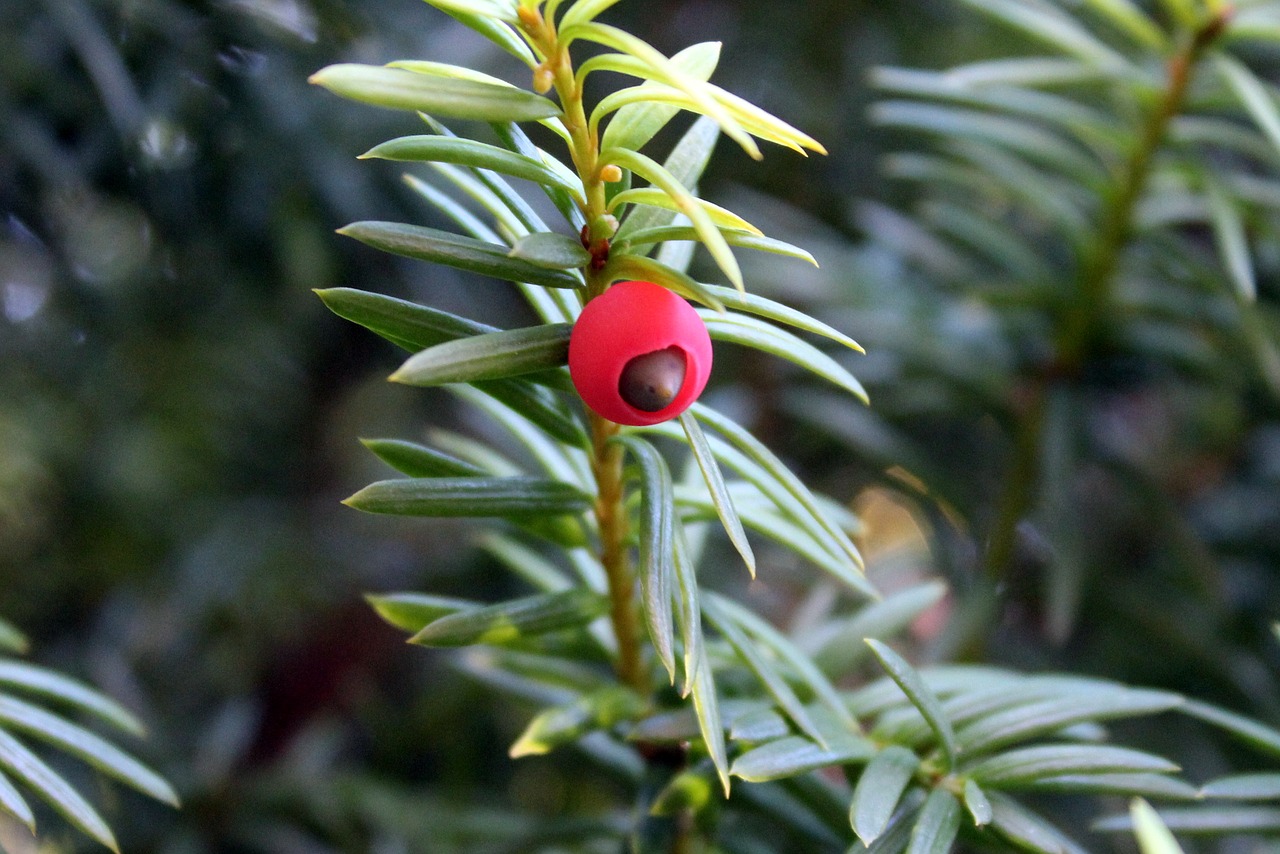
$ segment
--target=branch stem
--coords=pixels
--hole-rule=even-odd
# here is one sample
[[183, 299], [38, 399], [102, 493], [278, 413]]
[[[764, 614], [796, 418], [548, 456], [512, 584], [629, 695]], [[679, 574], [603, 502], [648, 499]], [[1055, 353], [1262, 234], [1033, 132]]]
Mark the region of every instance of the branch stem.
[[1016, 555], [1017, 527], [1033, 505], [1039, 479], [1039, 463], [1045, 423], [1046, 400], [1052, 388], [1059, 383], [1076, 381], [1105, 332], [1117, 271], [1133, 233], [1135, 211], [1152, 173], [1154, 161], [1173, 121], [1184, 109], [1188, 92], [1201, 56], [1223, 31], [1230, 12], [1221, 12], [1200, 28], [1169, 61], [1167, 83], [1157, 103], [1144, 122], [1120, 182], [1105, 199], [1096, 240], [1079, 264], [1074, 300], [1059, 321], [1054, 341], [1054, 356], [1047, 368], [1032, 379], [1019, 408], [1011, 468], [1005, 481], [987, 551], [984, 574], [988, 581], [997, 584], [1006, 577]]

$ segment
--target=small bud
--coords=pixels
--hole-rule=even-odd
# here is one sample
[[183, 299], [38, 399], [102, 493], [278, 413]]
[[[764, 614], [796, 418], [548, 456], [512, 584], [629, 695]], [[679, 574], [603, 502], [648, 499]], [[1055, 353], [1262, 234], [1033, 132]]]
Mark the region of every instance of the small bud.
[[539, 94], [545, 94], [551, 90], [554, 82], [554, 73], [544, 64], [540, 64], [535, 70], [533, 75], [532, 88]]
[[623, 180], [623, 172], [621, 168], [614, 164], [608, 164], [600, 169], [599, 176], [602, 181], [606, 183], [615, 183]]

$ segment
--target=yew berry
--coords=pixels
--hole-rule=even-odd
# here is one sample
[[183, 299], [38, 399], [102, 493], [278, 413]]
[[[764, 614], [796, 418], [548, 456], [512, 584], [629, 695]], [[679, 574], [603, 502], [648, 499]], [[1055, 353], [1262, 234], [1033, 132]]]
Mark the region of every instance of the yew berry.
[[600, 416], [620, 424], [639, 426], [656, 424], [678, 416], [696, 400], [706, 385], [712, 364], [711, 342], [705, 324], [688, 302], [659, 285], [643, 281], [620, 281], [585, 306], [570, 337], [568, 361], [572, 381], [586, 404]]

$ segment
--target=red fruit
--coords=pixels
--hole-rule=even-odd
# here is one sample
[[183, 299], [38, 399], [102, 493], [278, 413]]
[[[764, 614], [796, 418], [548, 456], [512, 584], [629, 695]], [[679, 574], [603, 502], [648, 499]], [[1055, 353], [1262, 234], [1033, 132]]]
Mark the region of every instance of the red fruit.
[[639, 426], [656, 424], [678, 416], [696, 400], [706, 385], [712, 364], [712, 349], [706, 326], [690, 304], [672, 292], [653, 283], [641, 281], [618, 282], [585, 306], [570, 337], [568, 363], [573, 383], [586, 404], [600, 416], [620, 424]]

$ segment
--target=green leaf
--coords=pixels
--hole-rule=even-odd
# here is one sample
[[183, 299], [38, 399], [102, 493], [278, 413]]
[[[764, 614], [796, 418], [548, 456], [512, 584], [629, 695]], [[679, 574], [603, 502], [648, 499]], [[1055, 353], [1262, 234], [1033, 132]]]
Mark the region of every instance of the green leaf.
[[28, 786], [72, 824], [87, 835], [113, 851], [119, 851], [116, 841], [110, 829], [100, 815], [61, 777], [8, 733], [0, 729], [0, 770], [7, 772], [18, 781]]
[[1246, 301], [1253, 302], [1257, 297], [1257, 280], [1244, 223], [1238, 209], [1226, 188], [1206, 169], [1203, 175], [1205, 190], [1218, 251], [1224, 266], [1240, 296]]
[[633, 435], [622, 434], [610, 440], [626, 449], [639, 466], [641, 483], [639, 530], [640, 540], [640, 575], [643, 611], [650, 636], [659, 659], [668, 673], [672, 684], [675, 680], [673, 628], [674, 618], [672, 600], [675, 570], [675, 524], [671, 476], [665, 461], [649, 443]]
[[144, 732], [144, 728], [137, 718], [117, 703], [81, 682], [45, 668], [17, 661], [0, 659], [0, 686], [6, 686], [15, 690], [58, 701], [78, 710], [88, 713], [132, 735], [141, 736]]
[[973, 779], [965, 779], [963, 793], [964, 802], [976, 827], [983, 827], [992, 822], [993, 812], [991, 804], [985, 793]]
[[[1190, 834], [1204, 834], [1216, 836], [1226, 834], [1274, 834], [1280, 831], [1280, 809], [1257, 807], [1205, 807], [1201, 808], [1173, 808], [1160, 811], [1159, 816], [1170, 830]], [[1134, 823], [1129, 815], [1107, 817], [1094, 823], [1093, 829], [1100, 831], [1134, 831]]]
[[382, 159], [396, 161], [427, 162], [444, 162], [484, 169], [546, 185], [556, 186], [582, 199], [582, 188], [580, 182], [572, 182], [539, 160], [492, 145], [458, 137], [431, 135], [415, 135], [393, 139], [378, 145], [361, 155], [359, 159]]
[[[553, 169], [558, 162], [537, 147], [519, 125], [512, 123], [495, 123], [491, 125], [499, 139], [508, 149], [542, 163]], [[547, 196], [574, 230], [580, 232], [586, 221], [582, 211], [571, 194], [557, 185], [544, 184], [539, 184]], [[580, 179], [575, 176], [572, 182], [575, 188], [580, 186]], [[546, 229], [530, 229], [536, 232]]]
[[489, 473], [481, 467], [428, 447], [402, 440], [388, 439], [360, 439], [361, 443], [387, 464], [401, 473], [414, 478], [453, 477], [461, 476], [480, 477]]
[[644, 280], [660, 285], [687, 299], [694, 300], [716, 311], [723, 311], [724, 307], [718, 298], [711, 293], [710, 287], [697, 282], [686, 274], [658, 261], [638, 255], [626, 254], [613, 254], [607, 264], [604, 274], [610, 281], [625, 280]]
[[87, 762], [101, 772], [122, 782], [155, 799], [175, 806], [179, 804], [178, 796], [167, 782], [152, 770], [98, 736], [61, 718], [34, 706], [11, 697], [0, 696], [0, 724], [27, 733]]
[[567, 363], [569, 339], [572, 328], [569, 324], [546, 324], [522, 329], [505, 330], [442, 343], [417, 353], [405, 362], [389, 379], [394, 382], [422, 387], [500, 379], [563, 367]]
[[490, 19], [495, 19], [512, 24], [518, 23], [517, 6], [515, 0], [426, 0], [429, 4], [450, 14], [465, 14]]
[[573, 589], [555, 593], [537, 595], [447, 615], [435, 620], [409, 639], [410, 643], [434, 647], [457, 647], [477, 644], [504, 645], [551, 632], [582, 627], [608, 611], [608, 598], [586, 589]]
[[1092, 65], [1111, 72], [1130, 70], [1130, 64], [1124, 57], [1091, 34], [1066, 12], [1043, 4], [1029, 4], [1022, 0], [962, 0], [965, 4], [996, 18], [1064, 52], [1077, 57]]
[[930, 792], [921, 810], [911, 834], [906, 854], [947, 854], [960, 828], [962, 808], [955, 796], [939, 785]]
[[1280, 800], [1280, 773], [1255, 773], [1222, 777], [1205, 784], [1201, 790], [1203, 797], [1233, 800]]
[[[555, 592], [568, 589], [574, 585], [564, 572], [532, 548], [512, 537], [494, 532], [486, 532], [479, 540], [479, 547], [540, 591]], [[603, 589], [603, 582], [597, 588], [593, 580], [584, 579], [592, 589]]]
[[458, 477], [382, 481], [369, 485], [344, 501], [347, 505], [364, 512], [408, 516], [449, 517], [519, 517], [576, 514], [590, 509], [592, 498], [567, 483], [533, 477], [481, 478]]
[[705, 655], [705, 644], [701, 620], [701, 604], [695, 564], [691, 559], [683, 525], [675, 528], [674, 570], [678, 591], [674, 616], [683, 646], [684, 683], [681, 689], [681, 697], [687, 697], [693, 689], [693, 678]]
[[850, 806], [850, 824], [863, 844], [869, 846], [884, 833], [901, 798], [919, 766], [919, 760], [913, 752], [901, 746], [889, 746], [877, 754], [868, 764], [858, 780]]
[[34, 815], [30, 807], [20, 793], [4, 774], [0, 773], [0, 811], [7, 813], [15, 818], [20, 822], [34, 835], [36, 828]]
[[950, 771], [955, 765], [958, 750], [954, 733], [951, 724], [944, 714], [938, 699], [921, 678], [918, 672], [893, 650], [877, 640], [868, 638], [865, 642], [889, 675], [925, 719], [936, 737], [944, 758], [943, 771]]
[[[722, 228], [721, 233], [731, 246], [753, 249], [805, 261], [816, 267], [817, 263], [812, 254], [801, 248], [777, 239], [767, 237], [753, 231], [731, 228]], [[664, 226], [653, 226], [631, 231], [614, 243], [622, 252], [634, 247], [669, 242], [697, 241], [697, 233], [691, 226], [668, 225]], [[810, 324], [821, 324], [817, 320], [809, 318]], [[787, 310], [796, 314], [801, 314], [793, 309]]]
[[322, 69], [311, 76], [308, 80], [346, 98], [382, 107], [419, 111], [441, 117], [494, 122], [536, 120], [562, 115], [559, 106], [547, 98], [513, 87], [472, 80], [420, 73], [403, 69], [357, 64], [335, 64]]
[[824, 624], [811, 634], [802, 639], [801, 646], [824, 672], [834, 677], [848, 672], [862, 660], [868, 649], [862, 641], [867, 638], [880, 639], [896, 635], [921, 614], [938, 603], [946, 594], [948, 589], [945, 583], [934, 581], [901, 590], [878, 602], [871, 603], [846, 620], [833, 620]]
[[[805, 654], [794, 645], [789, 638], [753, 611], [725, 597], [712, 594], [712, 598], [718, 608], [732, 619], [758, 643], [772, 652], [775, 657], [790, 668], [796, 681], [823, 704], [826, 714], [836, 721], [839, 730], [857, 732], [859, 728], [856, 719], [849, 713], [842, 696]], [[816, 715], [814, 720], [820, 727], [822, 718]], [[829, 742], [831, 737], [824, 737], [817, 740]]]
[[1100, 745], [1069, 744], [1065, 745], [1043, 745], [1012, 750], [987, 759], [968, 769], [967, 774], [987, 787], [1012, 788], [1034, 782], [1041, 778], [1075, 774], [1169, 772], [1177, 771], [1179, 766], [1161, 757], [1133, 749]]
[[833, 359], [806, 342], [786, 331], [747, 315], [735, 313], [716, 314], [702, 311], [701, 315], [713, 340], [723, 341], [759, 350], [789, 361], [846, 390], [864, 402], [868, 402], [866, 391], [857, 379]]
[[957, 739], [961, 746], [970, 753], [985, 751], [1056, 731], [1082, 722], [1155, 714], [1177, 708], [1183, 701], [1181, 696], [1167, 692], [1107, 687], [1093, 692], [1054, 697], [1004, 710], [983, 717], [958, 732]]
[[1086, 850], [1060, 832], [1057, 828], [1035, 813], [1023, 807], [1014, 800], [999, 793], [989, 793], [992, 810], [992, 820], [989, 827], [999, 835], [1019, 848], [1032, 854], [1089, 854]]
[[[715, 143], [718, 138], [718, 130], [714, 123], [708, 120], [697, 120], [682, 136], [663, 163], [662, 168], [682, 187], [690, 191], [692, 196], [707, 165]], [[672, 200], [666, 207], [646, 206], [630, 209], [615, 236], [615, 240], [624, 240], [635, 233], [652, 228], [671, 225], [676, 219], [675, 211], [680, 210]], [[724, 222], [746, 222], [737, 217]], [[758, 231], [753, 227], [748, 227], [748, 231]], [[617, 193], [611, 203], [616, 203]]]
[[590, 254], [583, 246], [581, 240], [553, 232], [538, 232], [521, 238], [516, 241], [509, 253], [510, 257], [520, 259], [546, 269], [558, 269], [565, 270], [582, 268], [591, 262], [592, 258]]
[[411, 633], [417, 633], [430, 623], [444, 616], [458, 612], [482, 607], [473, 601], [450, 597], [413, 593], [394, 593], [390, 594], [366, 594], [365, 599], [382, 619], [393, 627]]
[[1223, 52], [1214, 56], [1216, 67], [1242, 105], [1278, 152], [1280, 152], [1280, 113], [1274, 96], [1265, 84], [1243, 64]]
[[1130, 812], [1140, 850], [1144, 854], [1183, 854], [1182, 850], [1173, 835], [1150, 804], [1140, 798], [1136, 798], [1131, 801]]
[[694, 416], [686, 411], [680, 415], [680, 422], [721, 522], [733, 545], [743, 559], [751, 576], [755, 577], [756, 569], [755, 558], [719, 467], [705, 435]]
[[828, 766], [863, 763], [875, 756], [878, 751], [873, 743], [861, 737], [850, 734], [847, 738], [827, 749], [802, 736], [791, 736], [756, 747], [744, 753], [733, 763], [732, 774], [750, 782], [762, 782], [794, 776]]
[[[830, 547], [834, 554], [846, 556], [851, 566], [850, 571], [841, 577], [850, 585], [873, 598], [879, 596], [861, 575], [862, 558], [849, 537], [829, 519], [807, 487], [762, 443], [734, 421], [701, 404], [694, 404], [691, 410], [700, 421], [710, 426], [768, 477], [752, 479], [752, 473], [739, 469], [742, 474], [778, 503], [779, 508]], [[782, 499], [784, 495], [794, 500], [794, 505]]]
[[686, 811], [695, 814], [700, 812], [712, 802], [716, 786], [714, 767], [709, 763], [701, 763], [697, 766], [683, 771], [675, 776], [654, 799], [649, 815], [665, 817], [675, 816]]
[[0, 651], [22, 654], [28, 650], [29, 645], [26, 636], [10, 623], [0, 618]]
[[708, 599], [703, 601], [703, 613], [711, 623], [729, 643], [739, 658], [756, 677], [768, 693], [801, 731], [825, 748], [830, 747], [824, 734], [817, 729], [800, 700], [778, 671], [755, 647], [750, 638], [731, 620], [717, 608], [714, 600]]
[[354, 238], [376, 249], [403, 256], [445, 265], [466, 271], [509, 281], [533, 284], [551, 288], [580, 288], [582, 284], [580, 277], [563, 270], [550, 270], [510, 256], [508, 247], [426, 227], [399, 223], [365, 221], [354, 223], [338, 230], [340, 234]]
[[[331, 311], [366, 328], [402, 348], [414, 352], [457, 338], [493, 333], [501, 330], [441, 311], [383, 295], [345, 288], [335, 288], [315, 291]], [[579, 423], [543, 390], [521, 381], [494, 380], [477, 383], [476, 388], [520, 412], [530, 421], [560, 441], [572, 445], [581, 445], [586, 439]]]
[[602, 164], [613, 164], [631, 171], [648, 181], [668, 196], [676, 210], [688, 217], [699, 238], [733, 285], [741, 291], [744, 287], [740, 268], [731, 250], [706, 207], [668, 170], [643, 154], [621, 149], [609, 149], [600, 154]]
[[514, 759], [537, 755], [544, 755], [561, 746], [575, 742], [590, 732], [609, 728], [623, 721], [630, 720], [642, 712], [646, 702], [631, 689], [619, 686], [611, 686], [583, 696], [573, 703], [544, 710], [533, 719], [509, 750], [510, 757]]
[[1196, 788], [1182, 780], [1160, 774], [1145, 773], [1137, 774], [1108, 774], [1066, 775], [1042, 778], [1025, 788], [1032, 791], [1064, 792], [1152, 797], [1168, 800], [1197, 800], [1201, 795]]
[[[630, 104], [619, 109], [606, 126], [601, 142], [601, 147], [640, 150], [678, 113], [679, 107], [659, 102], [650, 101]], [[705, 82], [709, 79], [719, 61], [721, 46], [720, 42], [705, 42], [688, 47], [671, 57], [670, 64], [693, 80]], [[644, 86], [654, 88], [657, 84], [645, 83]]]
[[1215, 725], [1249, 745], [1273, 756], [1280, 757], [1280, 731], [1267, 726], [1256, 721], [1201, 701], [1189, 700], [1180, 707], [1180, 711], [1193, 717]]
[[573, 447], [554, 442], [540, 431], [535, 429], [532, 424], [522, 413], [469, 385], [453, 385], [448, 387], [451, 392], [484, 412], [507, 431], [513, 438], [527, 449], [531, 455], [553, 479], [575, 485], [585, 492], [593, 492], [594, 482], [584, 450], [580, 447]]
[[762, 156], [754, 142], [725, 108], [711, 95], [708, 84], [688, 74], [666, 57], [642, 40], [620, 29], [595, 22], [590, 22], [560, 31], [561, 42], [566, 45], [579, 38], [586, 39], [619, 51], [638, 60], [655, 80], [679, 90], [689, 97], [699, 111], [715, 120], [721, 129], [736, 142], [754, 159], [760, 160]]
[[[676, 214], [684, 214], [689, 202], [683, 201], [661, 189], [650, 187], [627, 189], [614, 195], [610, 201], [610, 210], [614, 212], [628, 206], [644, 206], [663, 209], [672, 215], [658, 218], [664, 220], [674, 220]], [[761, 238], [759, 230], [747, 220], [727, 209], [690, 194], [692, 204], [696, 204], [719, 230], [723, 239], [728, 243], [730, 234], [737, 232]], [[701, 234], [696, 227], [689, 227], [690, 241], [701, 241]], [[628, 215], [626, 222], [637, 216], [637, 210]], [[644, 231], [653, 231], [655, 227], [646, 227]], [[632, 233], [619, 230], [621, 234], [628, 235]], [[630, 239], [624, 235], [624, 240]]]
[[717, 691], [711, 666], [704, 649], [697, 659], [690, 681], [693, 705], [704, 744], [715, 767], [726, 798], [730, 795], [730, 773], [724, 734], [724, 727], [721, 719]]

